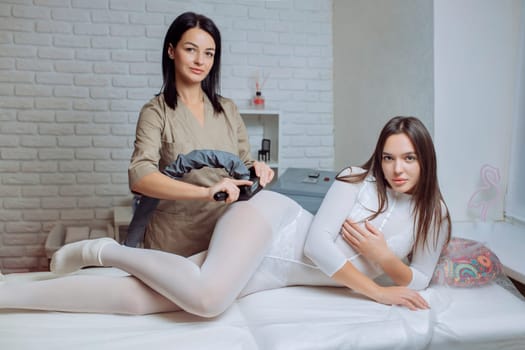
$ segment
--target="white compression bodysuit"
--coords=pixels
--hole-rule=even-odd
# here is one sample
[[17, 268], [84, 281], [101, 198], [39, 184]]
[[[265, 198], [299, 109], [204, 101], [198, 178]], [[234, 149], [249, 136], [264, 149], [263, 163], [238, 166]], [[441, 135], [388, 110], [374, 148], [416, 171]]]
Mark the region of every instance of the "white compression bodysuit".
[[[330, 277], [348, 261], [372, 279], [383, 273], [357, 253], [344, 241], [339, 233], [346, 217], [361, 222], [377, 209], [377, 193], [374, 179], [368, 178], [357, 184], [338, 181], [333, 183], [315, 217], [290, 198], [275, 192], [262, 190], [248, 201], [233, 203], [218, 220], [208, 250], [189, 258], [156, 250], [125, 247], [109, 239], [84, 241], [66, 245], [54, 254], [52, 264], [56, 270], [73, 271], [83, 266], [97, 264], [90, 256], [95, 256], [99, 265], [112, 266], [124, 271], [134, 277], [95, 275], [67, 275], [63, 277], [31, 282], [31, 287], [24, 284], [0, 284], [0, 308], [14, 308], [79, 312], [143, 314], [178, 310], [181, 308], [191, 313], [206, 317], [216, 316], [225, 310], [240, 296], [259, 291], [293, 285], [315, 285], [338, 286]], [[404, 258], [411, 252], [414, 240], [411, 196], [388, 190], [388, 206], [371, 223], [383, 233], [390, 249], [400, 258]], [[418, 248], [413, 251], [410, 267], [414, 273], [409, 288], [420, 289], [427, 287], [447, 235], [440, 232], [436, 246], [432, 244], [435, 232], [428, 237], [428, 249]]]
[[[337, 282], [329, 278], [349, 260], [356, 268], [371, 278], [375, 278], [383, 274], [382, 270], [357, 253], [343, 239], [340, 232], [345, 219], [349, 218], [357, 222], [362, 222], [377, 210], [378, 204], [375, 180], [369, 177], [361, 183], [354, 184], [336, 180], [327, 193], [319, 210], [314, 218], [294, 201], [285, 199], [274, 199], [270, 205], [282, 205], [283, 221], [277, 234], [256, 273], [240, 295], [244, 295], [259, 290], [292, 285], [328, 285], [339, 286]], [[389, 247], [397, 257], [403, 259], [411, 252], [414, 241], [412, 196], [387, 189], [388, 205], [387, 209], [370, 222], [383, 233]], [[447, 235], [439, 233], [439, 240], [435, 247], [433, 235], [429, 235], [429, 243], [425, 249], [415, 249], [410, 264], [413, 276], [408, 288], [419, 290], [426, 288], [431, 278], [445, 241]], [[346, 169], [340, 175], [349, 175], [350, 170]], [[353, 168], [354, 172], [361, 169]]]

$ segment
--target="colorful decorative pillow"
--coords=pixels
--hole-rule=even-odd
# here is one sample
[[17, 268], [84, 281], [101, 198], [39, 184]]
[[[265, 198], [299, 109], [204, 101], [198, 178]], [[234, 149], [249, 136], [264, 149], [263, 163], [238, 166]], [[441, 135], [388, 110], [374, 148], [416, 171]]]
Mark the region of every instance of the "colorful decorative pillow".
[[483, 244], [477, 241], [460, 238], [452, 238], [447, 247], [443, 250], [435, 270], [431, 283], [434, 284], [443, 284], [456, 287], [474, 287], [487, 284], [504, 275], [502, 265], [497, 256]]

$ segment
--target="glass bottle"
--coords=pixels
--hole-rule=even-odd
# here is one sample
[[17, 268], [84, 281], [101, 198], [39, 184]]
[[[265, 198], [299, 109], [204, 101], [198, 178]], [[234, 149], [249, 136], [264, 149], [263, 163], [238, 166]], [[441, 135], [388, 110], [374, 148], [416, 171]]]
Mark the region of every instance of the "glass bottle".
[[256, 93], [254, 97], [252, 102], [253, 102], [254, 107], [259, 108], [264, 108], [265, 102], [265, 100], [263, 96], [262, 95], [261, 91], [256, 91]]

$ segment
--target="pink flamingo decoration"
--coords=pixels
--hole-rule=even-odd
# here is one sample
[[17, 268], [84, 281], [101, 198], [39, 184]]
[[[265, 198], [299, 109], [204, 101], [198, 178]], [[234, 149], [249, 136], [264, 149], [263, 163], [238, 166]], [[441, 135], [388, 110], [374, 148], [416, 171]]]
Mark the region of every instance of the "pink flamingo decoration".
[[[496, 203], [501, 194], [499, 185], [501, 180], [499, 169], [490, 165], [485, 164], [481, 168], [480, 173], [482, 184], [480, 188], [473, 193], [468, 203], [468, 208], [481, 208], [480, 217], [482, 221], [486, 221], [487, 212], [490, 207]], [[495, 194], [491, 197], [489, 196]]]

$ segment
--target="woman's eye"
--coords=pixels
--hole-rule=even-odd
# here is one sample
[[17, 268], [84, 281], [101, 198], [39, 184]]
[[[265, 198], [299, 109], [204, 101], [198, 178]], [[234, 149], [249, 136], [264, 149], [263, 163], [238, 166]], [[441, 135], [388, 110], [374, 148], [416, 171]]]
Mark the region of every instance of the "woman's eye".
[[415, 159], [417, 158], [413, 155], [410, 155], [406, 157], [406, 160], [410, 162], [417, 160]]
[[214, 57], [214, 53], [212, 52], [206, 52], [206, 55], [209, 57]]
[[383, 161], [388, 161], [392, 160], [392, 157], [388, 155], [384, 155], [383, 157]]

